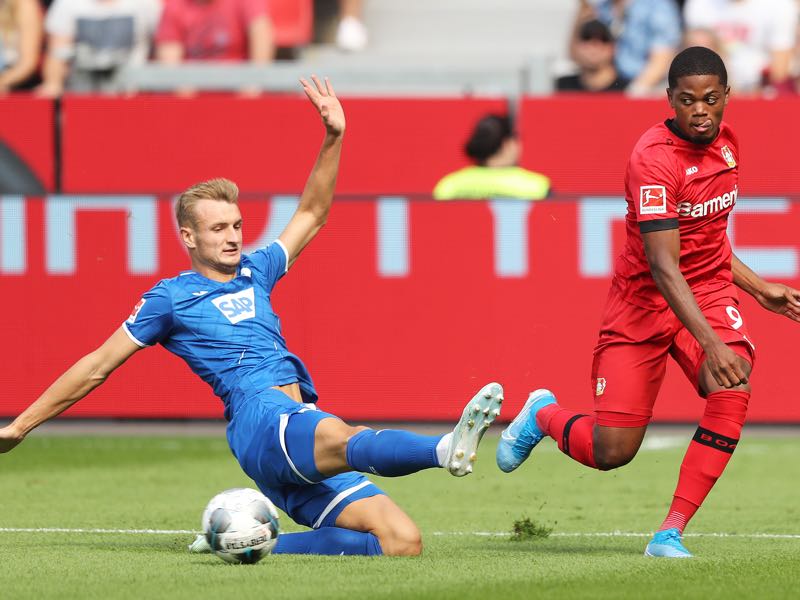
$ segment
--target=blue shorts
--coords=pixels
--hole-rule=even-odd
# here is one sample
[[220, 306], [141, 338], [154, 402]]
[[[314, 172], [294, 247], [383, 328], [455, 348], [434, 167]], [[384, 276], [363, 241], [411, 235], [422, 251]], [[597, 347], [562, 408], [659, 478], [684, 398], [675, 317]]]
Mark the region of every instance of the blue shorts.
[[361, 473], [349, 472], [327, 478], [316, 470], [313, 454], [315, 428], [321, 420], [335, 416], [316, 409], [314, 405], [296, 403], [281, 391], [268, 389], [238, 405], [227, 428], [227, 437], [231, 449], [245, 473], [254, 480], [262, 492], [297, 523], [314, 528], [333, 526], [340, 513], [354, 501], [384, 493]]

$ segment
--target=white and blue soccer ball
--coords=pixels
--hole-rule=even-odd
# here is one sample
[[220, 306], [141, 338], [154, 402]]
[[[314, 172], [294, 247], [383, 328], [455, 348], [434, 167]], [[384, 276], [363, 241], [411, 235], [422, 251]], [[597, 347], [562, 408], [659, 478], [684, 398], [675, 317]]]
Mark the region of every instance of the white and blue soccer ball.
[[271, 501], [257, 490], [245, 488], [234, 488], [222, 492], [211, 499], [203, 513], [201, 526], [212, 552], [225, 561], [231, 563], [254, 564], [273, 551], [280, 531], [277, 510]]

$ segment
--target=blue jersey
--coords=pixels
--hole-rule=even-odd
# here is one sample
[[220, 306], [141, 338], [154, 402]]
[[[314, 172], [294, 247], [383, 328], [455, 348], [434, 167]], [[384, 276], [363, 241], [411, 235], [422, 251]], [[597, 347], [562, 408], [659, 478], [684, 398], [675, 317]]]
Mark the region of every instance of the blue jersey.
[[243, 257], [236, 278], [226, 283], [214, 281], [192, 271], [186, 271], [173, 278], [162, 280], [143, 296], [123, 326], [130, 338], [141, 347], [161, 343], [166, 349], [184, 359], [193, 371], [209, 384], [225, 404], [225, 415], [229, 420], [236, 403], [273, 386], [298, 382], [304, 402], [316, 402], [317, 396], [310, 376], [302, 361], [288, 350], [281, 332], [280, 322], [270, 303], [271, 290], [288, 269], [288, 252], [279, 240], [265, 248]]

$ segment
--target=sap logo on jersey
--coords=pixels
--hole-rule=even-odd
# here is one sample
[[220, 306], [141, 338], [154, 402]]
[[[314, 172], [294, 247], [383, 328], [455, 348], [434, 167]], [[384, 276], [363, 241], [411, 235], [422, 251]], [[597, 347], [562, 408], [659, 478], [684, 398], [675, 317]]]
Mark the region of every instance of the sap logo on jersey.
[[233, 325], [245, 319], [250, 319], [255, 317], [255, 306], [254, 289], [251, 287], [236, 293], [228, 294], [212, 300], [213, 303]]
[[640, 214], [664, 214], [667, 212], [666, 191], [664, 186], [650, 185], [640, 186]]

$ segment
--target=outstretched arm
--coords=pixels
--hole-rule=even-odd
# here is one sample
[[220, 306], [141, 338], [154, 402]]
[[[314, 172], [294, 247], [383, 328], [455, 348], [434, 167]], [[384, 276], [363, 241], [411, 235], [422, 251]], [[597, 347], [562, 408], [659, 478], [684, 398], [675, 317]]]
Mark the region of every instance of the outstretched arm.
[[645, 251], [652, 275], [658, 288], [675, 314], [704, 350], [710, 372], [718, 384], [727, 388], [734, 387], [747, 381], [747, 375], [742, 369], [736, 354], [720, 339], [703, 315], [689, 286], [679, 268], [680, 248], [680, 235], [678, 229], [642, 233]]
[[735, 285], [754, 297], [763, 307], [771, 311], [785, 316], [800, 323], [800, 291], [779, 283], [771, 283], [764, 280], [755, 273], [734, 254], [732, 261], [732, 270]]
[[56, 416], [84, 397], [90, 392], [104, 382], [111, 373], [137, 351], [141, 348], [131, 340], [121, 327], [99, 348], [83, 357], [63, 374], [33, 403], [9, 425], [0, 429], [0, 453], [10, 451], [22, 441], [29, 432], [42, 423]]
[[338, 170], [345, 124], [344, 112], [331, 84], [326, 77], [324, 85], [316, 76], [312, 76], [313, 85], [301, 78], [301, 83], [306, 94], [320, 114], [326, 130], [326, 134], [316, 162], [307, 181], [296, 212], [279, 238], [288, 251], [288, 266], [292, 265], [307, 244], [311, 241], [326, 222], [332, 202]]

